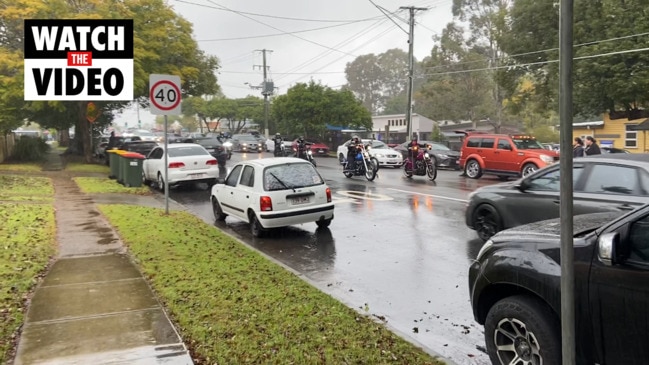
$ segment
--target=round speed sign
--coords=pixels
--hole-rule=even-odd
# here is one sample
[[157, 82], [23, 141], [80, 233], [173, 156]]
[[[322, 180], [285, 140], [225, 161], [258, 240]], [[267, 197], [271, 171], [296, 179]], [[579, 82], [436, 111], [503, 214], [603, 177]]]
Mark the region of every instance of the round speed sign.
[[150, 88], [149, 93], [149, 97], [152, 114], [165, 114], [179, 115], [181, 112], [181, 104], [182, 96], [180, 88], [180, 77], [172, 75], [161, 75], [151, 74], [149, 84]]

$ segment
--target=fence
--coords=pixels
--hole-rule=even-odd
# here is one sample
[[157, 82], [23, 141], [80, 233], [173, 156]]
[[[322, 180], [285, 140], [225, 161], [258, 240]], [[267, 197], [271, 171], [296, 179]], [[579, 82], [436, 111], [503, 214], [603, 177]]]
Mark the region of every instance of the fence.
[[4, 162], [10, 155], [12, 150], [15, 143], [15, 137], [13, 133], [10, 133], [3, 136], [0, 135], [0, 163]]

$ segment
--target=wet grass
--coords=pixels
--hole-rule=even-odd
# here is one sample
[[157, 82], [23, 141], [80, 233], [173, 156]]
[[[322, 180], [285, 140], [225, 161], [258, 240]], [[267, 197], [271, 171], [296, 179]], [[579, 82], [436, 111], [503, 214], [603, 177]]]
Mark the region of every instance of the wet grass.
[[[56, 230], [53, 204], [24, 204], [20, 202], [8, 202], [2, 201], [0, 205], [0, 261], [0, 331], [0, 363], [7, 363], [11, 356], [17, 332], [23, 324], [26, 298], [45, 270], [50, 259], [55, 253]], [[0, 200], [7, 196], [14, 200], [27, 200], [38, 199], [50, 202], [53, 198], [53, 189], [48, 178], [22, 176], [0, 175]]]
[[80, 188], [82, 192], [90, 194], [101, 193], [120, 193], [142, 195], [148, 195], [152, 193], [147, 186], [137, 187], [126, 187], [114, 180], [108, 178], [90, 177], [74, 177], [73, 179]]
[[0, 166], [0, 172], [8, 171], [11, 172], [40, 172], [42, 168], [41, 164], [35, 163], [2, 163]]
[[110, 172], [110, 168], [108, 166], [97, 164], [74, 163], [70, 163], [66, 165], [65, 170], [71, 172], [76, 172], [99, 173], [104, 173], [107, 177]]
[[160, 209], [119, 205], [101, 205], [100, 209], [117, 230], [176, 323], [197, 364], [443, 364], [391, 332], [384, 326], [346, 306], [212, 226], [185, 212], [171, 212], [168, 216]]

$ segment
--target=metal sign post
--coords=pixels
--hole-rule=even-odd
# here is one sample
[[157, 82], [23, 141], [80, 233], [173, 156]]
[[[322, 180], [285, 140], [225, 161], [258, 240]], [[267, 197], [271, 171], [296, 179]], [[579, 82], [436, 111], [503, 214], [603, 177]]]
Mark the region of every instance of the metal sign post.
[[151, 74], [149, 81], [149, 97], [151, 113], [155, 115], [164, 115], [164, 130], [165, 134], [164, 151], [164, 184], [165, 206], [165, 214], [169, 213], [168, 157], [167, 151], [168, 149], [168, 115], [181, 115], [181, 102], [182, 98], [180, 77], [171, 75], [167, 75]]
[[560, 130], [560, 204], [561, 242], [560, 255], [561, 277], [561, 321], [562, 359], [563, 365], [575, 365], [575, 317], [574, 294], [574, 258], [573, 225], [573, 155], [572, 148], [573, 100], [572, 96], [573, 90], [573, 0], [560, 0], [560, 43], [559, 54], [560, 88], [559, 92]]

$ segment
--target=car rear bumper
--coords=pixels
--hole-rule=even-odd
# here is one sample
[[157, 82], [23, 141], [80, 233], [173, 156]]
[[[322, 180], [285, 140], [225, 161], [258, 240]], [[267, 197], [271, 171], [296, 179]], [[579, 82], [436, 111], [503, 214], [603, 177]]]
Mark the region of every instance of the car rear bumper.
[[334, 206], [332, 202], [325, 205], [314, 206], [298, 209], [293, 209], [280, 211], [262, 212], [259, 213], [259, 221], [264, 228], [270, 228], [283, 227], [298, 224], [308, 223], [328, 219], [333, 219]]
[[205, 181], [215, 179], [219, 177], [219, 171], [217, 167], [201, 170], [175, 171], [174, 172], [171, 168], [168, 173], [169, 185], [177, 184], [181, 183], [196, 182]]

